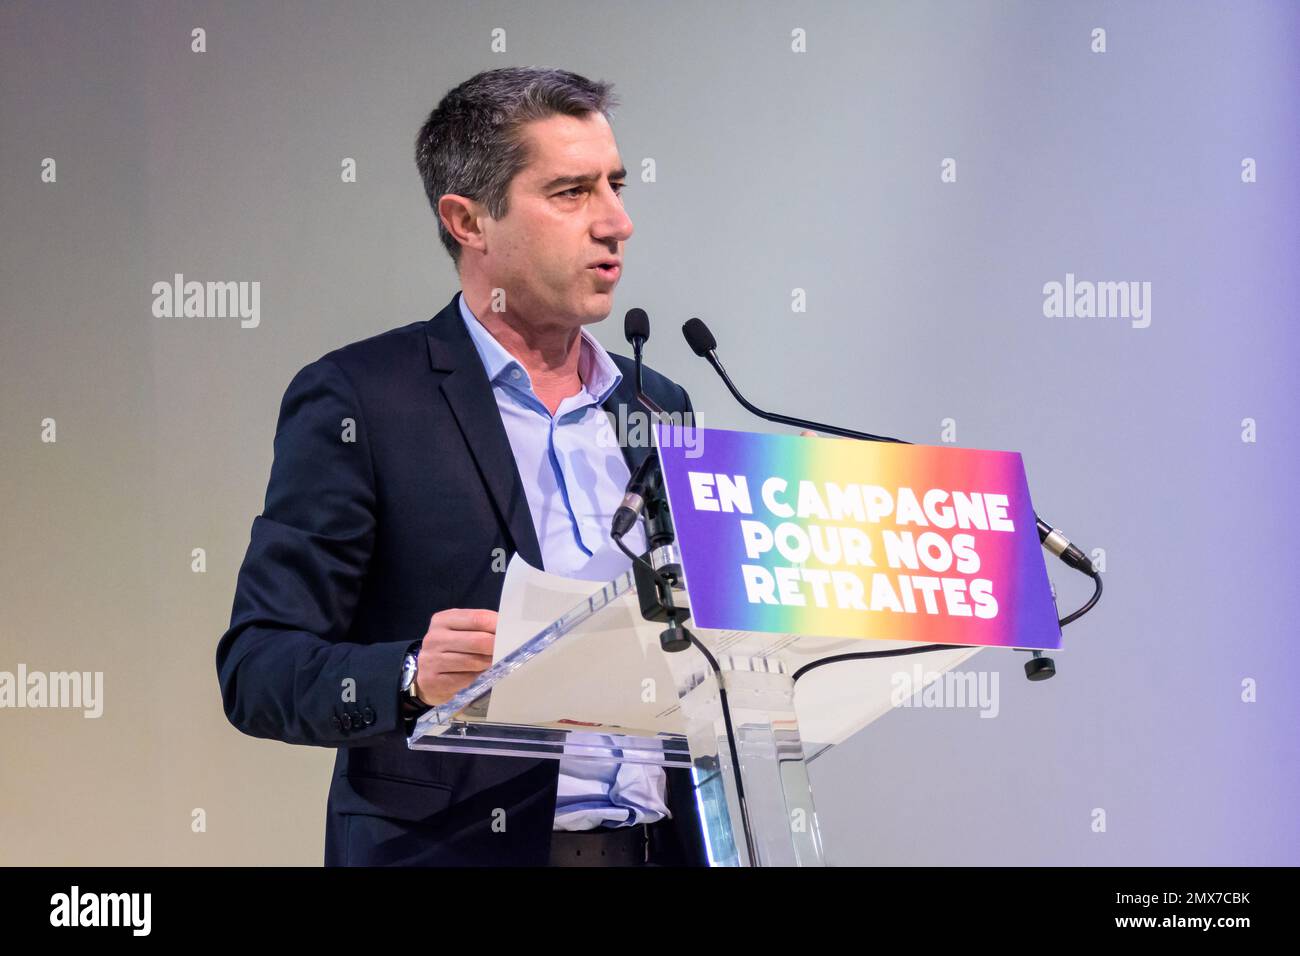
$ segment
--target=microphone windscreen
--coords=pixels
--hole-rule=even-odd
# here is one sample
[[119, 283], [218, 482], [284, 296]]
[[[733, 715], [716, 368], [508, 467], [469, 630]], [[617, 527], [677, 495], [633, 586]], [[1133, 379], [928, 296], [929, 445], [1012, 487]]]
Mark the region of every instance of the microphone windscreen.
[[642, 308], [632, 308], [625, 315], [624, 331], [626, 340], [633, 345], [636, 339], [647, 341], [650, 335], [650, 327], [647, 313]]
[[682, 327], [682, 332], [690, 348], [700, 357], [706, 357], [708, 353], [716, 349], [716, 340], [704, 322], [697, 317], [689, 319]]

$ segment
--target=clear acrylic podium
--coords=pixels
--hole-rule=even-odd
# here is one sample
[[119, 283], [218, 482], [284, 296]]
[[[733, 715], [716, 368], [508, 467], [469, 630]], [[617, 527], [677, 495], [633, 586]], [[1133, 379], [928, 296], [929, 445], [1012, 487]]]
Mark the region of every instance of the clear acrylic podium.
[[[611, 759], [689, 769], [711, 866], [821, 866], [825, 859], [808, 773], [808, 761], [891, 708], [883, 698], [894, 663], [875, 661], [821, 668], [799, 683], [803, 696], [817, 673], [828, 679], [819, 692], [833, 708], [838, 729], [821, 728], [824, 739], [812, 745], [801, 737], [792, 676], [800, 665], [834, 653], [908, 645], [894, 642], [828, 639], [689, 628], [717, 662], [726, 694], [725, 710], [712, 666], [696, 647], [669, 654], [659, 646], [663, 624], [643, 618], [632, 571], [606, 584], [584, 582], [593, 592], [500, 659], [455, 698], [426, 712], [417, 722], [407, 745], [416, 749], [534, 758]], [[980, 649], [972, 647], [929, 655], [935, 671], [947, 669]], [[674, 592], [679, 607], [687, 607], [685, 590]]]

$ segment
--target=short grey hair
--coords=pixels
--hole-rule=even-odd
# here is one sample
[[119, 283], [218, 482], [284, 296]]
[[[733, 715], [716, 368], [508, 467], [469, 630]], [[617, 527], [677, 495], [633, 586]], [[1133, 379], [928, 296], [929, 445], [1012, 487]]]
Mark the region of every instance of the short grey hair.
[[493, 219], [501, 219], [508, 212], [507, 195], [511, 181], [531, 159], [521, 129], [527, 123], [560, 114], [580, 117], [597, 111], [612, 120], [612, 109], [618, 105], [610, 83], [594, 81], [572, 72], [550, 68], [508, 67], [481, 72], [448, 92], [423, 124], [416, 139], [415, 158], [428, 200], [438, 220], [439, 238], [459, 269], [461, 246], [437, 216], [438, 201], [447, 193], [461, 195], [482, 202]]

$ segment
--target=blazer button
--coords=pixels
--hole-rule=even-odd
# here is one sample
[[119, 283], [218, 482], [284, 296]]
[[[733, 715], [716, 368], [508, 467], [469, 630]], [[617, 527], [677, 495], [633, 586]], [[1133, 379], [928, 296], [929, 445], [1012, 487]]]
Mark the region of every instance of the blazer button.
[[367, 706], [362, 713], [363, 715], [364, 723], [368, 726], [374, 723], [376, 719], [376, 715], [373, 709]]
[[338, 729], [342, 729], [342, 722], [337, 714], [332, 717], [332, 721], [334, 725]]
[[345, 730], [350, 730], [353, 725], [351, 714], [345, 712], [341, 718], [342, 728]]

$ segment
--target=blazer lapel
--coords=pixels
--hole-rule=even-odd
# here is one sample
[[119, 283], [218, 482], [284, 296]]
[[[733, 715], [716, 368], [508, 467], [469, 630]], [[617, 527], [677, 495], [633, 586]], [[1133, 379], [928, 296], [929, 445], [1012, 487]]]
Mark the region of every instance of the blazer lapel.
[[458, 292], [451, 303], [426, 324], [431, 367], [434, 371], [446, 373], [439, 382], [439, 389], [450, 407], [463, 437], [472, 454], [479, 472], [508, 531], [515, 549], [534, 567], [544, 568], [527, 498], [486, 372], [462, 319]]

